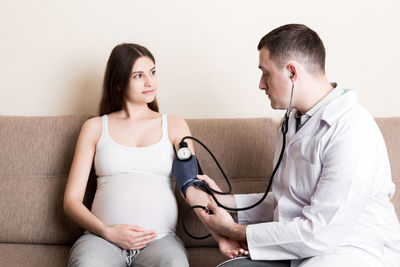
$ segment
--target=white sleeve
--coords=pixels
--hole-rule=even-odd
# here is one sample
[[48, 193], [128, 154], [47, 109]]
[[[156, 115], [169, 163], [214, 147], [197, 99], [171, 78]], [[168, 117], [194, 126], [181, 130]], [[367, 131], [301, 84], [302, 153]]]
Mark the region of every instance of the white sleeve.
[[387, 168], [386, 158], [381, 147], [380, 137], [373, 134], [369, 134], [358, 126], [357, 129], [348, 130], [337, 133], [329, 142], [325, 150], [321, 155], [323, 167], [315, 192], [311, 199], [310, 205], [303, 208], [302, 215], [287, 222], [273, 222], [249, 225], [246, 231], [246, 236], [250, 253], [253, 260], [266, 260], [299, 259], [323, 254], [335, 248], [347, 237], [353, 234], [353, 227], [360, 218], [363, 211], [372, 194], [375, 177], [379, 176], [379, 168]]
[[[251, 209], [243, 211], [238, 211], [238, 224], [252, 224], [256, 223], [272, 221], [273, 220], [274, 204], [274, 200], [273, 193], [269, 192], [264, 201], [257, 206]], [[238, 208], [247, 207], [255, 203], [261, 199], [264, 193], [256, 193], [254, 194], [238, 194], [234, 195], [235, 201]]]

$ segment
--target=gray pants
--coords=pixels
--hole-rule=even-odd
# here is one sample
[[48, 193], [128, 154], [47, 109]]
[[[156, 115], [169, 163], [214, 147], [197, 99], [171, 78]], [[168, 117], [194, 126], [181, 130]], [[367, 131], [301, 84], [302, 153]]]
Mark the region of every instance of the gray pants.
[[217, 266], [220, 267], [290, 267], [291, 262], [287, 260], [285, 261], [252, 261], [250, 258], [246, 257], [240, 257], [224, 262]]
[[86, 232], [83, 236], [78, 239], [71, 249], [68, 264], [69, 267], [102, 267], [117, 266], [124, 267], [128, 266], [137, 267], [150, 267], [155, 266], [178, 267], [189, 267], [188, 255], [181, 240], [174, 234], [170, 234], [160, 239], [154, 240], [143, 249], [134, 251], [124, 250], [117, 246], [96, 235]]

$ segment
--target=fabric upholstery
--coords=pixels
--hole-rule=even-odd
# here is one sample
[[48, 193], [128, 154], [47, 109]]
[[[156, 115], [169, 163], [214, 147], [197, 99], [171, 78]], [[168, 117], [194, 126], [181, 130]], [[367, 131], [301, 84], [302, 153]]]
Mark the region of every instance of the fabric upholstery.
[[7, 243], [9, 244], [0, 243], [0, 266], [3, 267], [37, 266], [44, 267], [61, 267], [66, 265], [68, 259], [68, 255], [70, 247], [69, 246], [51, 245], [29, 244], [15, 244]]
[[[81, 235], [82, 230], [65, 215], [62, 207], [63, 195], [67, 178], [72, 161], [75, 145], [81, 126], [88, 116], [25, 117], [0, 116], [0, 208], [1, 212], [0, 221], [2, 228], [0, 232], [0, 242], [59, 244], [71, 244]], [[85, 202], [89, 206], [95, 190], [95, 178], [92, 173]]]
[[400, 133], [400, 117], [393, 117], [391, 118], [377, 118], [376, 121], [380, 129], [385, 140], [386, 145], [390, 161], [393, 182], [395, 183], [396, 187], [395, 195], [392, 199], [392, 203], [394, 203], [397, 215], [400, 216]]
[[[90, 116], [19, 117], [15, 116], [0, 116], [0, 266], [61, 266], [65, 265], [69, 249], [73, 242], [82, 234], [83, 230], [64, 214], [62, 206], [63, 196], [77, 138], [82, 125]], [[277, 129], [276, 122], [269, 118], [249, 118], [247, 119], [187, 119], [193, 135], [206, 144], [217, 158], [231, 181], [234, 193], [245, 193], [262, 192], [266, 189], [272, 169], [272, 161], [274, 150], [275, 133]], [[214, 266], [225, 259], [219, 252], [215, 242], [212, 238], [200, 241], [188, 238], [183, 232], [181, 218], [188, 206], [176, 188], [179, 213], [177, 233], [184, 242], [190, 255], [190, 265], [196, 267]], [[378, 118], [377, 122], [385, 139], [391, 164], [393, 180], [400, 187], [400, 117], [396, 118]], [[212, 159], [201, 146], [195, 144], [196, 154], [205, 173], [214, 178], [223, 190], [227, 190], [226, 184]], [[203, 235], [208, 232], [193, 213], [186, 222], [190, 232], [196, 235]], [[93, 171], [90, 176], [84, 203], [89, 209], [96, 189], [96, 178]], [[392, 200], [396, 207], [397, 214], [400, 214], [400, 194], [397, 190]]]

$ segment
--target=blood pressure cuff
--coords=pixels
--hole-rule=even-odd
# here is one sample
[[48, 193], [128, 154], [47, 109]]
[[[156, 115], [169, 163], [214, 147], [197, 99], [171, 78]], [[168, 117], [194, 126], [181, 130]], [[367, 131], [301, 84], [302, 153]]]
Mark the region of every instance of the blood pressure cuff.
[[176, 182], [184, 196], [186, 196], [186, 191], [190, 186], [194, 186], [197, 183], [202, 181], [197, 178], [198, 173], [199, 174], [203, 174], [199, 163], [195, 155], [192, 155], [190, 159], [185, 161], [183, 161], [177, 158], [173, 161], [172, 171], [173, 171], [176, 181]]

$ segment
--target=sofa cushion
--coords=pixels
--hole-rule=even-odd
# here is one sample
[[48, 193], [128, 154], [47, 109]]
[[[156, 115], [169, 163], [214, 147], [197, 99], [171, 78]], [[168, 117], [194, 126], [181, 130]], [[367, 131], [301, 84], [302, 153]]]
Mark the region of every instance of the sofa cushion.
[[187, 249], [189, 256], [189, 263], [190, 267], [199, 267], [216, 266], [220, 263], [226, 260], [227, 260], [227, 258], [221, 254], [217, 248], [202, 247], [200, 248], [187, 248]]
[[58, 175], [67, 175], [69, 171], [75, 147], [75, 143], [79, 134], [81, 126], [88, 116], [70, 116], [36, 117], [0, 116], [0, 146], [3, 150], [0, 154], [0, 176], [19, 176]]
[[[219, 161], [228, 177], [233, 180], [247, 178], [266, 178], [272, 171], [272, 164], [276, 126], [275, 121], [269, 118], [252, 118], [248, 119], [188, 119], [187, 121], [193, 136], [199, 139], [210, 149]], [[205, 173], [217, 180], [222, 180], [223, 178], [213, 160], [201, 146], [195, 143], [196, 154]]]
[[396, 213], [400, 217], [400, 117], [393, 117], [391, 118], [377, 118], [376, 121], [380, 129], [385, 140], [386, 145], [390, 161], [391, 167], [392, 179], [396, 186], [395, 194], [392, 199], [392, 203], [395, 205]]
[[[58, 244], [72, 244], [83, 231], [64, 214], [62, 205], [65, 186], [71, 164], [76, 142], [81, 126], [88, 116], [27, 117], [0, 116], [0, 208], [1, 212], [0, 221], [2, 228], [0, 232], [0, 242]], [[85, 199], [85, 203], [89, 206], [95, 189], [95, 179], [92, 173]]]
[[8, 244], [0, 243], [0, 260], [1, 258], [0, 266], [5, 266], [9, 267], [14, 266], [36, 266], [45, 267], [66, 266], [68, 255], [70, 248], [69, 246], [51, 245], [15, 244]]

